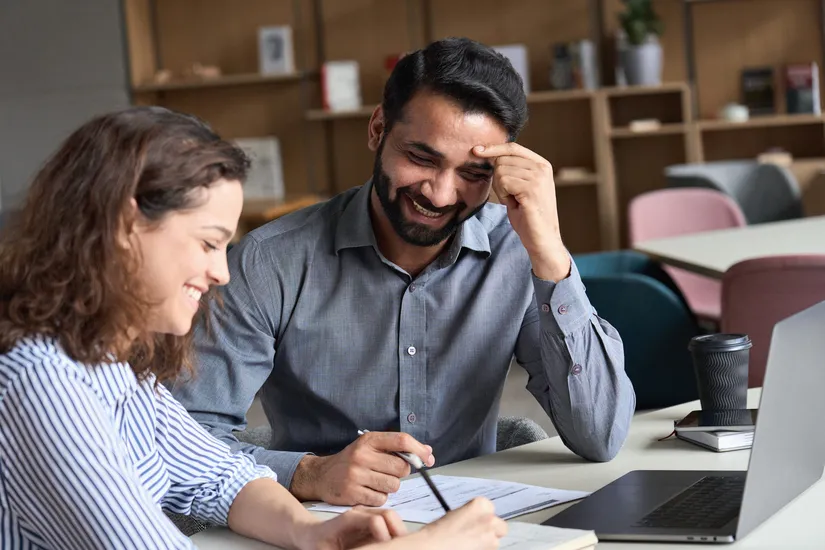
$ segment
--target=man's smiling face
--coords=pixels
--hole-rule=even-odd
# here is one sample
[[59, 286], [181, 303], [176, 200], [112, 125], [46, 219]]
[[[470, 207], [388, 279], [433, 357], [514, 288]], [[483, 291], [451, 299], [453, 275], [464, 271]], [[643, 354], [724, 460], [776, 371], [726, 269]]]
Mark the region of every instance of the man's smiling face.
[[491, 184], [492, 166], [487, 159], [481, 159], [472, 153], [473, 146], [498, 144], [507, 142], [507, 131], [492, 116], [476, 112], [466, 112], [455, 102], [441, 95], [423, 91], [416, 94], [405, 106], [403, 115], [382, 138], [376, 149], [373, 182], [385, 214], [400, 237], [408, 243], [419, 246], [434, 246], [451, 237], [462, 223], [481, 209], [488, 200]]

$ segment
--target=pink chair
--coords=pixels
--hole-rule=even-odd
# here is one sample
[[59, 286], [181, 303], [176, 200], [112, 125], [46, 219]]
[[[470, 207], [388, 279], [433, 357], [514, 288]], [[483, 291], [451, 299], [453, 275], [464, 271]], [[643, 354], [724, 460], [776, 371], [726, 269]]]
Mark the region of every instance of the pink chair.
[[749, 374], [749, 387], [758, 387], [762, 385], [773, 327], [777, 322], [813, 305], [825, 300], [825, 256], [812, 255], [808, 256], [775, 256], [742, 261], [729, 268], [722, 281], [722, 314], [721, 331], [748, 334], [754, 344], [750, 353]]
[[[699, 188], [674, 188], [654, 191], [642, 194], [634, 198], [629, 204], [629, 231], [631, 246], [642, 241], [664, 238], [713, 230], [745, 226], [747, 222], [739, 206], [727, 195], [715, 190]], [[721, 316], [721, 285], [718, 281], [669, 266], [664, 267], [680, 288], [691, 309], [697, 317], [718, 321]]]

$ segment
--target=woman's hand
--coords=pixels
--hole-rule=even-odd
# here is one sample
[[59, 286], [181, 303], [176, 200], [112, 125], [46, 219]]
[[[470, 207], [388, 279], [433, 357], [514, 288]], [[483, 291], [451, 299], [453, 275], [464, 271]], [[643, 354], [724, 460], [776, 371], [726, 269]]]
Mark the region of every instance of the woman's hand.
[[459, 509], [449, 512], [446, 516], [424, 528], [418, 533], [409, 537], [411, 539], [421, 537], [427, 537], [426, 544], [419, 547], [434, 550], [491, 550], [499, 547], [499, 539], [507, 533], [507, 524], [496, 516], [493, 503], [486, 498], [476, 498]]
[[385, 542], [407, 533], [405, 525], [395, 511], [377, 508], [373, 509], [357, 506], [351, 510], [333, 519], [308, 525], [303, 530], [298, 542], [298, 547], [302, 550], [343, 550], [361, 547], [367, 544]]

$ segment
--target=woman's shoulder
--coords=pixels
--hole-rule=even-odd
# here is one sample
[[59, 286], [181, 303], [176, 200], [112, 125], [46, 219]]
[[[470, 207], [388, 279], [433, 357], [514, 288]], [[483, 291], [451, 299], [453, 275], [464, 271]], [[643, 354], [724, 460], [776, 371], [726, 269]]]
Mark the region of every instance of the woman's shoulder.
[[[100, 394], [102, 390], [118, 387], [122, 390], [131, 385], [131, 370], [118, 364], [109, 364], [90, 367], [73, 359], [65, 352], [56, 339], [46, 336], [37, 335], [20, 339], [8, 350], [0, 355], [0, 399], [15, 384], [24, 390], [34, 390], [38, 387], [46, 385], [50, 386], [59, 380], [61, 384], [54, 385], [65, 386], [66, 382], [86, 386], [95, 393]], [[101, 378], [118, 378], [117, 384], [106, 383]]]

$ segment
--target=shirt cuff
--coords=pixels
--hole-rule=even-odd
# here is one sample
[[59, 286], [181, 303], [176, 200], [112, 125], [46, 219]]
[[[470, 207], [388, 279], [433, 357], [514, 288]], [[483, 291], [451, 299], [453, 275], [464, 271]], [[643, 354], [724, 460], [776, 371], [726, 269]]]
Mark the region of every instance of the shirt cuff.
[[532, 276], [540, 321], [542, 330], [557, 334], [569, 334], [580, 330], [589, 320], [592, 314], [592, 307], [587, 296], [577, 268], [571, 257], [571, 271], [568, 277], [557, 283], [539, 278], [532, 272]]
[[227, 525], [229, 509], [240, 491], [250, 482], [262, 478], [268, 478], [278, 481], [277, 475], [267, 466], [257, 464], [249, 457], [240, 453], [232, 455], [238, 459], [231, 471], [226, 473], [228, 479], [220, 496], [212, 505], [199, 506], [196, 510], [193, 505], [192, 513], [196, 518], [225, 526]]
[[290, 489], [291, 482], [298, 465], [304, 457], [314, 453], [300, 452], [294, 452], [278, 451], [262, 449], [255, 451], [254, 456], [257, 463], [266, 465], [277, 474], [278, 480], [285, 488]]

